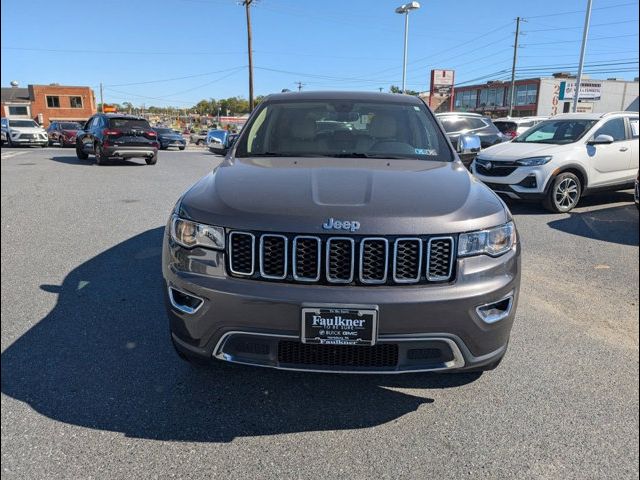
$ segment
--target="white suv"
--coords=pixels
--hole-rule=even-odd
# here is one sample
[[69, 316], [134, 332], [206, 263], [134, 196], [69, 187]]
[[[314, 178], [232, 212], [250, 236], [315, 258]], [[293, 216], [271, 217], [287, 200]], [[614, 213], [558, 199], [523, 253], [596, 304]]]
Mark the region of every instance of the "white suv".
[[34, 121], [29, 119], [24, 119], [2, 118], [2, 130], [5, 134], [2, 140], [10, 146], [27, 145], [38, 145], [42, 147], [48, 146], [48, 135], [44, 129]]
[[494, 146], [482, 151], [471, 166], [473, 174], [494, 190], [511, 198], [527, 200], [541, 200], [546, 208], [554, 212], [568, 212], [577, 205], [581, 196], [598, 190], [619, 190], [633, 187], [639, 164], [639, 118], [637, 112], [613, 112], [602, 114], [562, 114], [540, 123], [512, 141]]

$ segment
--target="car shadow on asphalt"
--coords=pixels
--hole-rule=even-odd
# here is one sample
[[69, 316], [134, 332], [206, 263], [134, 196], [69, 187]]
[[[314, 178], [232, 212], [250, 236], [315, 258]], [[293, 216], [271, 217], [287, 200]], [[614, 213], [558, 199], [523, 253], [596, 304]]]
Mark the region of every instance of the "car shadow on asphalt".
[[633, 203], [629, 205], [622, 205], [606, 208], [581, 212], [575, 210], [569, 213], [567, 217], [549, 222], [549, 227], [570, 234], [617, 244], [639, 246], [639, 218], [637, 208]]
[[[53, 156], [49, 158], [52, 160], [61, 163], [73, 165], [93, 166], [96, 165], [95, 160], [93, 157], [83, 160], [78, 159], [74, 154], [73, 156]], [[129, 160], [112, 158], [100, 165], [100, 167], [119, 166], [146, 166], [144, 159], [137, 159], [137, 162]]]
[[[380, 425], [398, 418], [434, 401], [426, 390], [457, 387], [476, 381], [481, 374], [408, 374], [397, 376], [367, 375], [337, 375], [279, 371], [217, 362], [210, 367], [194, 367], [180, 360], [172, 349], [163, 302], [161, 267], [161, 245], [163, 228], [155, 228], [131, 238], [103, 252], [72, 270], [60, 285], [41, 285], [44, 291], [57, 294], [57, 304], [47, 315], [5, 350], [1, 356], [2, 393], [29, 405], [39, 413], [57, 421], [90, 428], [123, 433], [129, 437], [180, 441], [227, 442], [237, 437], [299, 432], [353, 429]], [[401, 389], [413, 389], [411, 396]]]
[[[577, 208], [578, 210], [584, 207], [594, 207], [607, 204], [628, 202], [632, 207], [634, 201], [633, 190], [624, 190], [626, 191], [605, 192], [595, 193], [581, 198]], [[544, 208], [541, 202], [518, 201], [504, 197], [501, 197], [505, 202], [512, 213], [516, 215], [544, 215], [548, 216], [553, 214]]]

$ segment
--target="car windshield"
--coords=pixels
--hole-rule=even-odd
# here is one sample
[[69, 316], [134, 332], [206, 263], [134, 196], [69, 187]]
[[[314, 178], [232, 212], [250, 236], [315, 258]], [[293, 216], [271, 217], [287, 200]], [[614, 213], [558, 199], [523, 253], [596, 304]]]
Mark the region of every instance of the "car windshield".
[[9, 124], [11, 126], [9, 127], [26, 128], [36, 128], [40, 126], [35, 122], [31, 120], [11, 120]]
[[423, 104], [383, 101], [312, 100], [306, 101], [292, 100], [268, 102], [264, 103], [246, 127], [236, 151], [237, 157], [260, 156], [285, 156], [336, 157], [404, 159], [408, 158], [441, 161], [453, 161], [453, 155], [448, 143], [432, 115]]
[[567, 144], [575, 142], [584, 136], [596, 122], [596, 120], [574, 119], [567, 119], [563, 120], [548, 120], [540, 123], [512, 141], [516, 143], [535, 143], [558, 144]]
[[81, 129], [81, 128], [80, 124], [76, 123], [63, 123], [61, 124], [60, 125], [61, 129], [66, 130], [77, 130]]
[[159, 134], [175, 134], [175, 133], [172, 129], [166, 128], [155, 128], [155, 131]]
[[493, 121], [494, 125], [503, 133], [512, 132], [517, 130], [518, 126], [515, 122], [503, 121]]

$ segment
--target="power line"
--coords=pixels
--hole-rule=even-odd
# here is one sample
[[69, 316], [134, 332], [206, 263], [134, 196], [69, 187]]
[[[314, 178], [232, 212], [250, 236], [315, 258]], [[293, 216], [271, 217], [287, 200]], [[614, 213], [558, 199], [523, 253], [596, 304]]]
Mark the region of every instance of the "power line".
[[188, 79], [206, 76], [213, 75], [213, 74], [226, 72], [234, 70], [241, 68], [245, 68], [245, 66], [238, 66], [236, 67], [210, 72], [203, 73], [165, 79], [154, 80], [146, 81], [118, 84], [104, 85], [107, 87], [115, 87], [126, 86], [143, 85], [157, 83], [169, 82], [179, 80]]
[[[528, 16], [525, 18], [530, 19], [535, 18], [552, 17], [550, 16], [556, 17], [562, 15], [576, 14], [579, 13], [584, 14], [586, 10], [577, 10], [573, 11], [568, 11], [551, 13], [547, 14]], [[627, 2], [623, 3], [605, 6], [594, 8], [591, 10], [602, 10], [615, 8], [624, 6], [637, 5], [637, 2]]]
[[[527, 29], [525, 33], [542, 32], [548, 31], [571, 30], [578, 30], [583, 28], [583, 26], [570, 27], [554, 26], [548, 26], [551, 28], [541, 29]], [[603, 23], [591, 25], [590, 28], [605, 26], [624, 24], [632, 23], [636, 23], [639, 21], [635, 19], [633, 20], [629, 20]]]
[[[542, 42], [523, 44], [521, 45], [524, 47], [540, 45], [553, 45], [561, 43], [578, 43], [582, 40], [555, 40], [548, 42]], [[635, 36], [636, 37], [638, 36], [638, 32], [633, 34], [628, 34], [611, 36], [597, 37], [593, 37], [589, 38], [589, 42], [593, 41], [609, 39], [613, 39], [631, 37]]]

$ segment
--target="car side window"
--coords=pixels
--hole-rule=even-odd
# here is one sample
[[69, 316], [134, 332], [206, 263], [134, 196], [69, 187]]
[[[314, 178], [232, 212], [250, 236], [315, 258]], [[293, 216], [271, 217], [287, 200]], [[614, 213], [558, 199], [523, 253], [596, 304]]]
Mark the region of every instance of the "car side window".
[[640, 131], [639, 118], [637, 117], [630, 117], [629, 120], [629, 124], [631, 132], [631, 138], [635, 139], [639, 138], [640, 134], [639, 129]]
[[600, 135], [608, 135], [613, 137], [614, 141], [619, 141], [626, 140], [626, 132], [624, 118], [620, 117], [608, 121], [594, 133], [594, 138]]

